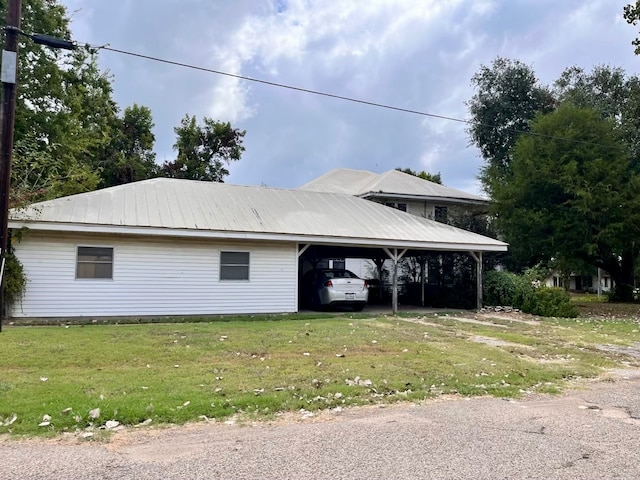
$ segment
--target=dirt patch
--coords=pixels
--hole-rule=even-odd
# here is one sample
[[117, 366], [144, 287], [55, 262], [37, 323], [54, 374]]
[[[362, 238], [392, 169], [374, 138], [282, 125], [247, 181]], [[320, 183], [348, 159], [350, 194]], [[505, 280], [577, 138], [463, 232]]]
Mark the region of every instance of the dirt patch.
[[468, 339], [475, 342], [498, 347], [514, 347], [528, 349], [533, 349], [533, 347], [526, 345], [521, 344], [502, 340], [494, 338], [481, 336], [469, 336]]
[[477, 314], [477, 318], [489, 320], [492, 319], [521, 323], [534, 326], [540, 325], [540, 322], [537, 317], [519, 312], [514, 312], [510, 313], [481, 313]]
[[605, 345], [595, 345], [596, 348], [600, 350], [615, 353], [632, 357], [640, 360], [640, 342], [637, 342], [629, 346], [619, 345], [613, 345], [609, 344]]
[[[465, 323], [469, 323], [482, 325], [500, 328], [508, 328], [508, 326], [487, 321], [455, 316], [449, 316], [445, 317], [439, 317], [444, 319], [457, 321]], [[403, 317], [402, 320], [427, 326], [442, 328], [444, 325], [436, 323], [435, 322], [427, 321], [420, 317], [414, 318], [407, 317]]]

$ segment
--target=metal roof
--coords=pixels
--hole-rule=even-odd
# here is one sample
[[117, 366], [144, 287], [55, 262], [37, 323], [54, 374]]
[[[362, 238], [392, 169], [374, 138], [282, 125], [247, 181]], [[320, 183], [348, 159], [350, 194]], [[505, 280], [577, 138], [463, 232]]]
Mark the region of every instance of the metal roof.
[[38, 203], [25, 208], [11, 210], [11, 228], [27, 227], [33, 229], [80, 232], [120, 233], [124, 234], [256, 239], [281, 241], [286, 240], [324, 244], [375, 246], [449, 250], [507, 250], [505, 243], [444, 224], [414, 216], [373, 202], [349, 195], [172, 179], [156, 178]]
[[339, 168], [330, 171], [323, 175], [299, 187], [300, 190], [348, 194], [363, 197], [380, 196], [384, 195], [430, 199], [453, 199], [475, 203], [487, 203], [487, 199], [483, 197], [445, 186], [396, 170], [392, 170], [379, 174], [363, 170], [358, 170]]

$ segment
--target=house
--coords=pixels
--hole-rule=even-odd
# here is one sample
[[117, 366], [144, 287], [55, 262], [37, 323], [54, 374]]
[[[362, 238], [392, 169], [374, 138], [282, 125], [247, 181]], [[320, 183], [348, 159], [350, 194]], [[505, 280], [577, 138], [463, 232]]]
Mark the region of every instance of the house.
[[[588, 273], [584, 274], [571, 273], [569, 276], [569, 282], [568, 289], [575, 292], [598, 293], [609, 292], [614, 286], [613, 281], [609, 273], [601, 269], [595, 274]], [[556, 287], [565, 288], [565, 280], [559, 272], [553, 270], [545, 281], [545, 285], [549, 287]]]
[[294, 312], [298, 311], [298, 277], [318, 258], [334, 255], [369, 258], [383, 254], [397, 262], [402, 256], [424, 251], [460, 251], [481, 259], [483, 252], [507, 250], [505, 243], [393, 209], [349, 195], [158, 178], [42, 202], [11, 212], [9, 227], [15, 232], [13, 244], [16, 256], [23, 264], [27, 285], [22, 300], [11, 307], [10, 317], [95, 317], [195, 315]]
[[477, 212], [486, 211], [489, 201], [483, 197], [445, 186], [396, 170], [392, 170], [379, 174], [368, 171], [339, 168], [330, 171], [323, 175], [299, 187], [300, 190], [346, 194], [369, 200], [410, 213], [417, 216], [445, 222], [452, 213], [461, 212]]

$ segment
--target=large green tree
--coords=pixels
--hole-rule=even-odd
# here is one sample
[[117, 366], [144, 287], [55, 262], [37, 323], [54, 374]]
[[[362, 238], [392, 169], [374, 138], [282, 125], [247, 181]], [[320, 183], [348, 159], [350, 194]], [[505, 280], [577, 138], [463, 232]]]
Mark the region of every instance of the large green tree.
[[167, 177], [206, 181], [223, 182], [229, 172], [225, 166], [240, 159], [244, 150], [243, 139], [245, 132], [232, 127], [230, 123], [217, 121], [205, 117], [202, 126], [198, 124], [195, 116], [186, 115], [182, 120], [180, 125], [174, 129], [177, 137], [174, 148], [177, 152], [176, 161], [166, 162], [161, 166], [161, 174]]
[[[636, 0], [635, 5], [632, 3], [624, 7], [624, 17], [628, 23], [635, 26], [640, 24], [640, 0]], [[632, 44], [635, 48], [635, 53], [640, 56], [640, 35], [636, 39], [632, 41]]]
[[99, 169], [103, 186], [112, 186], [151, 178], [158, 175], [158, 167], [155, 162], [154, 144], [155, 138], [152, 130], [154, 126], [151, 110], [147, 107], [135, 104], [126, 108], [122, 116], [115, 119], [111, 131], [111, 139], [104, 152], [96, 157], [93, 163]]
[[640, 210], [640, 176], [633, 168], [629, 154], [621, 142], [614, 121], [603, 118], [599, 111], [581, 108], [565, 103], [555, 112], [545, 115], [540, 115], [532, 125], [531, 132], [535, 135], [522, 135], [514, 147], [510, 174], [506, 181], [494, 186], [493, 204], [498, 226], [510, 243], [513, 254], [529, 263], [559, 259], [576, 259], [609, 272], [617, 285], [617, 293], [622, 300], [631, 300], [634, 272], [634, 263], [640, 252]]
[[533, 120], [539, 112], [549, 112], [554, 108], [555, 102], [550, 89], [541, 85], [532, 68], [519, 61], [498, 57], [488, 66], [482, 65], [478, 72], [473, 76], [471, 82], [475, 89], [475, 94], [467, 103], [471, 117], [471, 124], [468, 130], [472, 144], [478, 147], [485, 163], [481, 170], [479, 177], [486, 192], [491, 195], [495, 185], [500, 184], [509, 173], [512, 156], [512, 149], [522, 132], [527, 132]]

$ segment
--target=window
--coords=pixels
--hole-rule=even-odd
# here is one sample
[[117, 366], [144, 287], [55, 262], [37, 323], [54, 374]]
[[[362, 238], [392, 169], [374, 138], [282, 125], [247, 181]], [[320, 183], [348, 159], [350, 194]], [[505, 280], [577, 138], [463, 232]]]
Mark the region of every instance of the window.
[[330, 263], [330, 268], [337, 269], [345, 269], [346, 265], [345, 260], [343, 259], [332, 259]]
[[220, 258], [220, 280], [242, 280], [249, 281], [249, 274], [250, 256], [249, 252], [236, 252], [222, 251]]
[[434, 209], [434, 219], [439, 222], [445, 223], [447, 222], [448, 210], [446, 206], [435, 206]]
[[407, 212], [407, 204], [405, 203], [398, 203], [397, 206], [398, 209], [402, 211]]
[[113, 257], [114, 249], [111, 247], [93, 247], [79, 246], [77, 248], [76, 279], [113, 279]]
[[385, 202], [385, 205], [388, 207], [395, 208], [395, 203], [393, 202]]

